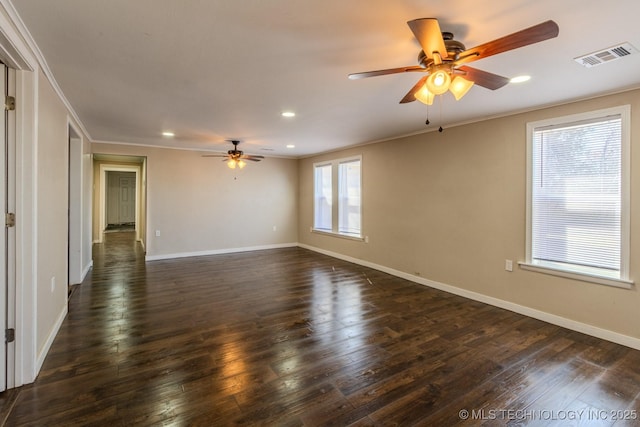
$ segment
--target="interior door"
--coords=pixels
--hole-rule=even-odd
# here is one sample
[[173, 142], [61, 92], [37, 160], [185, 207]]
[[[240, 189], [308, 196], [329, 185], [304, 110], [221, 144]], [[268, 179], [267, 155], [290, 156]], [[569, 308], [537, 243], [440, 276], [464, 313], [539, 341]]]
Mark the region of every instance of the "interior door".
[[119, 193], [119, 175], [117, 172], [107, 171], [106, 176], [107, 185], [106, 192], [106, 225], [115, 224], [119, 224], [119, 200], [120, 196]]
[[70, 286], [81, 283], [82, 279], [82, 169], [82, 140], [76, 136], [75, 132], [71, 126], [69, 127], [68, 188], [68, 285]]
[[[18, 219], [9, 221], [5, 229], [5, 237], [4, 242], [5, 252], [4, 256], [5, 264], [5, 272], [3, 286], [6, 291], [6, 299], [4, 307], [5, 313], [5, 331], [14, 331], [10, 336], [15, 336], [16, 318], [16, 224]], [[5, 189], [4, 196], [6, 212], [11, 214], [15, 219], [16, 207], [16, 115], [15, 107], [5, 109], [5, 149], [4, 153], [5, 175]], [[5, 371], [5, 389], [15, 387], [15, 369], [16, 365], [15, 354], [16, 342], [13, 338], [6, 343], [4, 363]], [[15, 99], [16, 91], [16, 69], [4, 68], [5, 80], [5, 94], [10, 95]]]
[[135, 183], [136, 185], [135, 173], [124, 173], [120, 175], [119, 182], [119, 222], [122, 224], [135, 222], [135, 196], [136, 192]]
[[[0, 391], [7, 390], [7, 369], [8, 341], [6, 337], [7, 326], [8, 296], [9, 291], [7, 277], [8, 273], [7, 246], [9, 228], [4, 226], [4, 230], [0, 234], [0, 329], [5, 337], [4, 343], [0, 351]], [[0, 175], [2, 182], [0, 186], [0, 203], [2, 206], [2, 216], [8, 211], [7, 201], [8, 185], [7, 153], [8, 145], [8, 113], [5, 108], [2, 108], [3, 112], [0, 122], [0, 135], [2, 135], [2, 149], [0, 149]], [[6, 99], [8, 87], [8, 70], [6, 66], [0, 63], [0, 68], [2, 92], [1, 96], [3, 101]]]

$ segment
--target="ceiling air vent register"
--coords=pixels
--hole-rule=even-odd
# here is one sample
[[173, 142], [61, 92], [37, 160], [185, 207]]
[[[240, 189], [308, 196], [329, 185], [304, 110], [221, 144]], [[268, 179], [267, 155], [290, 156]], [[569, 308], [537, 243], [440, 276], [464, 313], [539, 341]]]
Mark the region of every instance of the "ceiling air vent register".
[[575, 58], [574, 60], [585, 67], [590, 68], [633, 54], [637, 54], [638, 50], [629, 43], [626, 42], [609, 48]]

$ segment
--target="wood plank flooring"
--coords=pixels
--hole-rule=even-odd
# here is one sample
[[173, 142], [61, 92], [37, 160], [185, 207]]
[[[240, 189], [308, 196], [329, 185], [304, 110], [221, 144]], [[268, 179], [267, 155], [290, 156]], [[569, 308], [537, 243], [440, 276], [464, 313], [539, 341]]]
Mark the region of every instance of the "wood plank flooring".
[[94, 267], [90, 277], [71, 294], [69, 312], [35, 383], [15, 390], [6, 422], [8, 426], [269, 425], [281, 426], [498, 425], [640, 425], [640, 352], [506, 311], [402, 280], [384, 273], [297, 248], [150, 262], [146, 264], [132, 233], [108, 233], [105, 242], [94, 249]]

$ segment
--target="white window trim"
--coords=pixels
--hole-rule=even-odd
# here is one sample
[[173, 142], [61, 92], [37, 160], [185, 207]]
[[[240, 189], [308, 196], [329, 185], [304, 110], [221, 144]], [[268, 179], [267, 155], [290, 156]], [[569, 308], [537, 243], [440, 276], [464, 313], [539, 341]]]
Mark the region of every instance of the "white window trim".
[[[360, 213], [361, 227], [359, 236], [347, 233], [340, 233], [338, 230], [337, 204], [335, 209], [332, 213], [332, 230], [318, 229], [315, 228], [315, 221], [312, 222], [311, 231], [313, 233], [342, 238], [350, 240], [361, 241], [365, 241], [362, 223], [363, 225], [363, 218], [362, 195], [363, 182], [362, 178], [363, 174], [363, 168], [362, 155], [357, 155], [343, 158], [313, 163], [314, 178], [314, 185], [315, 183], [315, 171], [317, 167], [332, 165], [332, 197], [336, 203], [338, 203], [338, 166], [342, 163], [348, 163], [356, 160], [360, 162], [360, 176], [361, 198], [361, 206]], [[313, 204], [313, 212], [315, 216], [315, 195], [314, 193]]]
[[314, 229], [312, 226], [311, 231], [311, 232], [315, 234], [324, 235], [334, 237], [336, 237], [348, 240], [360, 241], [364, 242], [365, 238], [361, 236], [357, 236], [345, 233], [341, 233], [324, 230], [318, 229]]
[[[629, 289], [633, 287], [634, 282], [629, 278], [630, 238], [630, 139], [631, 109], [630, 104], [615, 107], [527, 123], [526, 128], [526, 256], [525, 262], [519, 262], [519, 266], [523, 269], [593, 283]], [[537, 128], [606, 117], [606, 116], [617, 115], [621, 116], [621, 151], [622, 158], [621, 183], [621, 253], [620, 278], [612, 278], [537, 264], [532, 262], [531, 248], [532, 244], [532, 166], [533, 132]]]

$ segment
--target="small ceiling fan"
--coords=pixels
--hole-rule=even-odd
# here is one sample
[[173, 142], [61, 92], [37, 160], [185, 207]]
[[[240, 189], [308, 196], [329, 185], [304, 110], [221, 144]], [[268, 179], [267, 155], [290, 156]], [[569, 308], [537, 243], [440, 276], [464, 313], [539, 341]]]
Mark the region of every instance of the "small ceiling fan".
[[237, 167], [241, 169], [246, 165], [245, 160], [257, 162], [262, 160], [265, 156], [255, 155], [247, 155], [243, 153], [243, 151], [237, 149], [237, 147], [240, 142], [239, 140], [228, 140], [232, 143], [234, 147], [233, 149], [228, 151], [226, 155], [222, 154], [215, 154], [203, 155], [203, 157], [222, 157], [227, 164], [229, 168], [234, 169]]
[[554, 21], [550, 20], [467, 50], [462, 43], [455, 40], [451, 32], [441, 32], [438, 20], [434, 18], [421, 18], [406, 22], [423, 49], [418, 54], [418, 65], [349, 74], [349, 78], [353, 79], [409, 72], [421, 72], [425, 74], [402, 99], [399, 103], [408, 103], [417, 99], [428, 105], [432, 105], [435, 95], [443, 94], [449, 89], [457, 100], [463, 97], [474, 84], [493, 90], [499, 89], [510, 82], [508, 78], [467, 66], [463, 64], [556, 37], [559, 32], [559, 27]]

